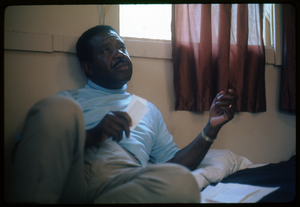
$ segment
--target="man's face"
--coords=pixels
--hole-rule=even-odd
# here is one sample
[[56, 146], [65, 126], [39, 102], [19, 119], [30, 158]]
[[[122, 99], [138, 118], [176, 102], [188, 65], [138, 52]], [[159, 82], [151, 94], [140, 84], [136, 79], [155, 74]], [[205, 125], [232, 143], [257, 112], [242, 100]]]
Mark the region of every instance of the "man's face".
[[92, 71], [92, 73], [88, 75], [90, 79], [97, 84], [103, 87], [111, 89], [116, 89], [120, 88], [130, 80], [132, 75], [132, 63], [123, 41], [118, 34], [113, 31], [107, 31], [99, 33], [90, 40], [90, 44], [94, 47], [92, 52], [93, 56], [93, 62], [89, 64]]

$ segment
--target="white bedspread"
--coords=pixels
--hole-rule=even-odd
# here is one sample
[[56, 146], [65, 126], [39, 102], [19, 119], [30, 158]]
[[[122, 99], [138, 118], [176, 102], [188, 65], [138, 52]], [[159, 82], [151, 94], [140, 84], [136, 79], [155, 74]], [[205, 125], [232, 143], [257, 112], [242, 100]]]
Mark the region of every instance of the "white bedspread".
[[247, 159], [247, 158], [237, 155], [229, 150], [219, 149], [210, 149], [206, 155], [201, 163], [196, 170], [192, 171], [192, 173], [196, 179], [200, 190], [201, 190], [211, 183], [218, 182], [229, 175], [239, 170], [245, 169], [252, 165], [252, 162]]

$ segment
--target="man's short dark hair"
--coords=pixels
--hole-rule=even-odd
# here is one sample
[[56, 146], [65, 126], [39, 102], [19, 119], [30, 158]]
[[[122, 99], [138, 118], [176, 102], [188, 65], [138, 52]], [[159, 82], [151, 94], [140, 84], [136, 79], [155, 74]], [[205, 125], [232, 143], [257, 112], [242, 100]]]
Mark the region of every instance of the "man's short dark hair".
[[89, 29], [82, 34], [78, 40], [76, 46], [77, 57], [78, 57], [80, 63], [86, 61], [91, 63], [93, 61], [92, 52], [93, 48], [91, 44], [90, 43], [90, 39], [91, 39], [96, 35], [101, 32], [106, 31], [113, 31], [117, 33], [119, 35], [115, 30], [113, 27], [106, 25], [99, 25]]

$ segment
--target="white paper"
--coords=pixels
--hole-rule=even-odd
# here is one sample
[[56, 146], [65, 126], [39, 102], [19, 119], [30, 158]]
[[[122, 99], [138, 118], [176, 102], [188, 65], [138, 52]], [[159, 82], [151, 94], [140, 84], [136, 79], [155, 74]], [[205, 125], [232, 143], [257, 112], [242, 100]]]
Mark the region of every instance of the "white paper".
[[132, 97], [126, 109], [126, 111], [131, 118], [132, 122], [132, 126], [130, 128], [131, 131], [134, 130], [137, 125], [140, 121], [146, 114], [149, 110], [150, 109], [146, 106], [147, 100], [142, 98], [135, 95], [132, 95]]
[[263, 197], [268, 194], [278, 189], [280, 187], [265, 187], [246, 185], [242, 184], [230, 183], [223, 184], [225, 183], [219, 183], [215, 186], [207, 186], [201, 193], [201, 203], [254, 203], [258, 201]]
[[249, 196], [249, 197], [242, 201], [242, 203], [254, 203], [258, 201], [264, 197], [265, 196], [269, 194], [278, 189], [280, 188], [278, 187], [260, 187], [259, 192], [254, 194], [254, 195]]
[[148, 103], [147, 102], [147, 100], [138, 96], [133, 94], [131, 97], [130, 103], [128, 104], [127, 109], [132, 107], [132, 106], [136, 100], [138, 100], [142, 102], [144, 104]]

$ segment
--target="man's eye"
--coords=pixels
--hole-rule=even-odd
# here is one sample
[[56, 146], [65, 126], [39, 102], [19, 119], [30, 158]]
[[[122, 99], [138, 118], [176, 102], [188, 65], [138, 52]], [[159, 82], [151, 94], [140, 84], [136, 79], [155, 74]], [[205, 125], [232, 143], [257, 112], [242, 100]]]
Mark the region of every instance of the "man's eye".
[[106, 48], [108, 49], [104, 49], [103, 52], [105, 53], [109, 53], [110, 51], [110, 49]]
[[120, 50], [124, 52], [126, 51], [126, 47], [122, 46], [121, 48], [120, 46]]

